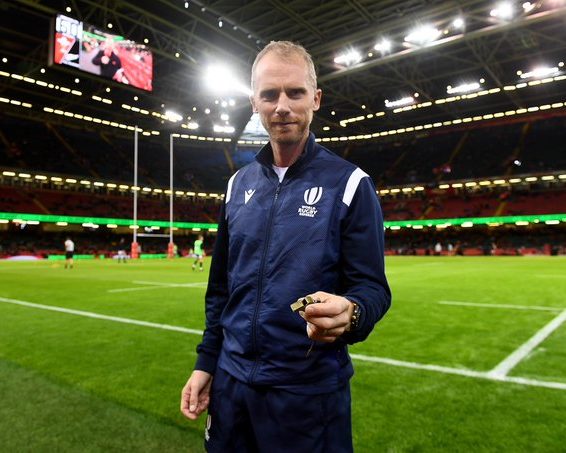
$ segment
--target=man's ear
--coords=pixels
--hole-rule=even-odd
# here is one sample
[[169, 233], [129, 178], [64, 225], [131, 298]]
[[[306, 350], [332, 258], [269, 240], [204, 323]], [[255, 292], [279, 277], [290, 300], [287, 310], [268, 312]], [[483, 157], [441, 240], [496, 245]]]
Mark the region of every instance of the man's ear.
[[254, 99], [253, 94], [249, 96], [249, 99], [252, 106], [253, 112], [254, 113], [258, 113], [258, 110]]
[[314, 97], [314, 102], [313, 111], [318, 111], [320, 107], [321, 103], [322, 91], [321, 89], [317, 89], [315, 92]]

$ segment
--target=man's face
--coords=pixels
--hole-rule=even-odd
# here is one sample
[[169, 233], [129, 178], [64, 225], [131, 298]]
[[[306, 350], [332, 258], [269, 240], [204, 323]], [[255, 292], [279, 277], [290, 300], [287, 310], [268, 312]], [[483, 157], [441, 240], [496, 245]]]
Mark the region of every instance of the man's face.
[[294, 56], [290, 59], [284, 60], [275, 53], [270, 51], [257, 63], [255, 76], [254, 93], [250, 98], [254, 111], [259, 113], [263, 125], [269, 134], [271, 141], [283, 145], [297, 145], [308, 135], [309, 127], [313, 117], [313, 112], [320, 108], [321, 93], [320, 89], [315, 90], [308, 81], [307, 65], [300, 56]]

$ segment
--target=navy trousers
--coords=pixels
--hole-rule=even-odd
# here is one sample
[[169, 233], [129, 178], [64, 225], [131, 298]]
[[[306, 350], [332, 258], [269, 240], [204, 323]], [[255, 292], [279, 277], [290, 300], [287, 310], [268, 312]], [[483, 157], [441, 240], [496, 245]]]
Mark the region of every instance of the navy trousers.
[[237, 453], [253, 452], [318, 453], [344, 453], [353, 451], [351, 424], [351, 400], [349, 384], [333, 393], [317, 395], [308, 395], [298, 394], [276, 388], [251, 386], [238, 381], [222, 370], [217, 369], [213, 380], [205, 434], [205, 447], [208, 452]]

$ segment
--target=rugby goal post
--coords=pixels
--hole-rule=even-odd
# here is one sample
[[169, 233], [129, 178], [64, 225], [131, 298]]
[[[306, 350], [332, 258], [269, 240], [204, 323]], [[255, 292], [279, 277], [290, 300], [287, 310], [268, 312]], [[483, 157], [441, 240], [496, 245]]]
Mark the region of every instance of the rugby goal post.
[[138, 183], [138, 128], [136, 125], [134, 133], [134, 184], [133, 191], [134, 195], [133, 200], [133, 237], [131, 247], [131, 258], [135, 259], [139, 258], [139, 249], [138, 237], [169, 237], [169, 242], [167, 248], [167, 258], [174, 258], [173, 225], [173, 197], [174, 196], [173, 187], [173, 134], [170, 134], [170, 169], [169, 180], [170, 184], [169, 205], [169, 234], [151, 233], [138, 233], [138, 214], [137, 210], [138, 206], [138, 193], [140, 189]]

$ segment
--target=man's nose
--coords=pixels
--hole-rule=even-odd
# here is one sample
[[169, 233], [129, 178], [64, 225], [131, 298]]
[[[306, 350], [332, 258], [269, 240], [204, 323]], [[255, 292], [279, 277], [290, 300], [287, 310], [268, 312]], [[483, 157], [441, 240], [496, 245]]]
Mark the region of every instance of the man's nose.
[[290, 106], [289, 99], [286, 95], [285, 93], [281, 93], [278, 99], [278, 100], [276, 108], [276, 113], [281, 116], [283, 116], [287, 115], [290, 111]]

